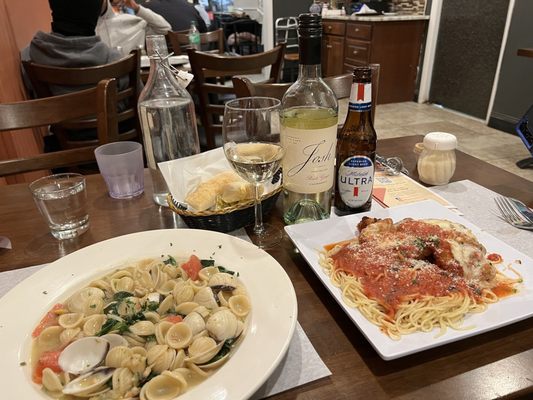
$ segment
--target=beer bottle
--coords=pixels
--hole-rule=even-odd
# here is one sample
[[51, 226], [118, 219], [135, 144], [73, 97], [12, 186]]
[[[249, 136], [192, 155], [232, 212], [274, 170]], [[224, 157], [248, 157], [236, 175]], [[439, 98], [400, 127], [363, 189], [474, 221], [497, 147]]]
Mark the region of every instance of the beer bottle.
[[371, 69], [367, 67], [355, 67], [353, 73], [353, 80], [349, 102], [349, 108], [345, 123], [338, 135], [336, 151], [336, 180], [334, 206], [334, 212], [338, 215], [344, 215], [367, 211], [371, 208], [377, 136], [372, 123], [371, 112], [372, 87], [371, 82]]

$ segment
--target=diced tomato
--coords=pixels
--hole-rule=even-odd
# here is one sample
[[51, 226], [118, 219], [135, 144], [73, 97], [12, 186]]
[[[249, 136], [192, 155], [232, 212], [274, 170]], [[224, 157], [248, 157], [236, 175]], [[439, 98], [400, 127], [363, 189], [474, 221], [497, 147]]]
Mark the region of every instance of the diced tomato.
[[492, 253], [487, 256], [487, 257], [488, 260], [493, 261], [491, 262], [498, 264], [496, 263], [501, 263], [503, 260], [501, 256], [499, 254], [495, 253]]
[[202, 269], [202, 265], [199, 258], [195, 255], [191, 255], [191, 256], [188, 261], [183, 264], [181, 266], [185, 271], [191, 280], [198, 280], [198, 272]]
[[35, 383], [42, 384], [42, 376], [44, 368], [49, 368], [53, 371], [57, 373], [62, 371], [58, 363], [58, 359], [60, 354], [61, 354], [61, 350], [57, 351], [53, 351], [43, 352], [40, 357], [33, 372], [32, 378]]
[[32, 333], [32, 337], [38, 337], [45, 328], [52, 326], [58, 325], [58, 315], [56, 311], [66, 308], [61, 304], [56, 304], [42, 319], [38, 325]]
[[170, 315], [166, 317], [165, 316], [164, 320], [170, 322], [174, 324], [179, 322], [183, 321], [183, 320], [182, 316], [178, 315]]

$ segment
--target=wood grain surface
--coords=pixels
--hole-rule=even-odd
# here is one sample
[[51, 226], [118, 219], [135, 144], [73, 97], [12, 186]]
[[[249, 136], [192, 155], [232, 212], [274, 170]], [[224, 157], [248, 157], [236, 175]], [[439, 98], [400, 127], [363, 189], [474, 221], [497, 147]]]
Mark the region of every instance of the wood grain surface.
[[[286, 237], [280, 246], [268, 251], [286, 270], [296, 290], [299, 307], [298, 320], [320, 356], [332, 372], [331, 376], [271, 397], [276, 400], [403, 399], [454, 399], [531, 398], [533, 391], [533, 318], [503, 328], [457, 342], [391, 361], [383, 361], [336, 302]], [[13, 250], [0, 250], [0, 270], [4, 271], [52, 261], [75, 250], [112, 237], [139, 231], [184, 226], [170, 210], [158, 207], [152, 202], [150, 175], [146, 172], [145, 194], [133, 200], [114, 200], [108, 196], [103, 179], [98, 175], [87, 176], [87, 183], [91, 224], [89, 231], [77, 239], [60, 242], [51, 236], [31, 197], [29, 190], [25, 184], [0, 187], [0, 235], [7, 236], [12, 240]], [[530, 182], [458, 151], [457, 158], [457, 171], [452, 180], [469, 179], [499, 193], [516, 197], [533, 207], [533, 194]], [[411, 147], [423, 137], [412, 137], [382, 140], [378, 144], [378, 152], [384, 156], [401, 156], [412, 176], [416, 178], [415, 157]], [[279, 208], [268, 218], [269, 222], [281, 224]]]

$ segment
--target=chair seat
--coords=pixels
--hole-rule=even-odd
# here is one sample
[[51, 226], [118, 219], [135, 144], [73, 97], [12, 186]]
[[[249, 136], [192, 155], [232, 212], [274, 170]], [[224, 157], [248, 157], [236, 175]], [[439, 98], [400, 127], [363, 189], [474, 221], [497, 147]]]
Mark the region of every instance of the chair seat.
[[289, 53], [284, 55], [284, 59], [287, 61], [291, 61], [295, 62], [299, 60], [299, 54], [297, 53]]

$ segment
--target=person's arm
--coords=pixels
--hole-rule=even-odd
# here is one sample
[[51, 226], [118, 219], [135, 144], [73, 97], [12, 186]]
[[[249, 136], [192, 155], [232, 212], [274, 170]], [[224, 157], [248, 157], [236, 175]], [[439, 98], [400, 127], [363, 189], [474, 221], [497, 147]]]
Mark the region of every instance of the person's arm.
[[147, 28], [151, 33], [160, 34], [165, 34], [171, 30], [171, 26], [162, 16], [147, 8], [139, 5], [133, 0], [125, 0], [124, 5], [134, 10], [137, 16], [143, 19], [147, 22]]

